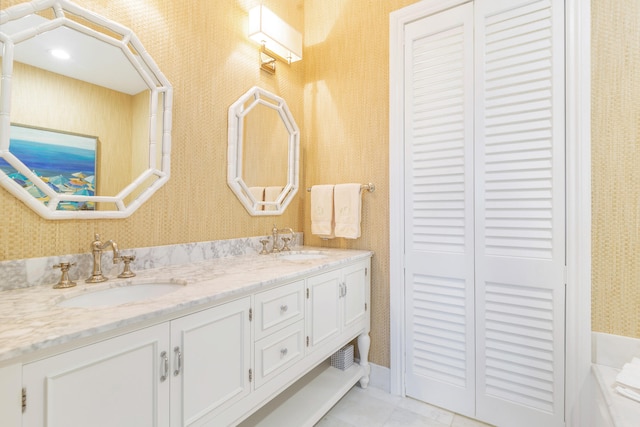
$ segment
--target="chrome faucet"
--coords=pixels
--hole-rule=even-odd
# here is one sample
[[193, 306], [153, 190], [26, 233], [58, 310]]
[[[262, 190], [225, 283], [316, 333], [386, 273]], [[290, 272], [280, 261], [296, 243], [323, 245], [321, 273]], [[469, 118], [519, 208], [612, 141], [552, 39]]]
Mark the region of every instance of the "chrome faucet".
[[[277, 253], [283, 251], [288, 251], [290, 250], [289, 246], [289, 242], [293, 241], [295, 237], [295, 233], [292, 228], [278, 229], [274, 223], [272, 230], [272, 238], [273, 244], [272, 248], [271, 253]], [[287, 238], [283, 237], [283, 244], [282, 248], [278, 248], [278, 238], [281, 233], [289, 233], [291, 237]]]
[[101, 283], [109, 279], [103, 275], [101, 269], [101, 259], [102, 251], [110, 247], [113, 252], [113, 263], [115, 264], [120, 261], [119, 251], [116, 241], [110, 240], [103, 242], [100, 239], [100, 235], [96, 233], [94, 236], [94, 240], [91, 244], [91, 248], [93, 257], [93, 271], [90, 277], [86, 279], [86, 283]]

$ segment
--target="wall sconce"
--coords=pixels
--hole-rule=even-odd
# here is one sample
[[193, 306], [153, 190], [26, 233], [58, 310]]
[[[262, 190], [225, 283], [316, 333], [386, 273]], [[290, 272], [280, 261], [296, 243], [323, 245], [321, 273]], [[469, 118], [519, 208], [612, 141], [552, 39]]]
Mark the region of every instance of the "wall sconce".
[[289, 64], [298, 61], [302, 59], [302, 35], [274, 13], [263, 5], [260, 5], [253, 8], [249, 11], [249, 37], [261, 45], [260, 52], [260, 63], [261, 69], [273, 74], [276, 66], [275, 62], [277, 58]]

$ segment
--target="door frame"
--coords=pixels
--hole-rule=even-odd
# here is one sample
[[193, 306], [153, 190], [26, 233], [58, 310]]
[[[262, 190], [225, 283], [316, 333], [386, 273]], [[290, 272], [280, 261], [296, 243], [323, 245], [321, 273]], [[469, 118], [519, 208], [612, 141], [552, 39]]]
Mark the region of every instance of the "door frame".
[[[579, 0], [565, 0], [565, 58], [566, 74], [573, 77], [566, 80], [566, 259], [567, 266], [565, 358], [573, 363], [565, 364], [565, 420], [567, 426], [589, 425], [589, 402], [579, 397], [587, 391], [591, 369], [591, 123], [590, 3]], [[404, 131], [403, 100], [404, 26], [418, 18], [469, 2], [470, 0], [424, 0], [390, 13], [389, 88], [390, 133], [389, 138], [390, 284], [390, 390], [392, 394], [404, 396], [405, 385], [404, 332], [404, 210], [403, 149]]]

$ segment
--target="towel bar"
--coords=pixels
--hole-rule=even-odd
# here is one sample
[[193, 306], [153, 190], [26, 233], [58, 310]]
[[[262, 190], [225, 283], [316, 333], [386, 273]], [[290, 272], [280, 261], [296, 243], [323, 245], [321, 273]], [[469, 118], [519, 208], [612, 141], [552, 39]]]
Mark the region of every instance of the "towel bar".
[[[375, 184], [371, 183], [367, 183], [369, 184], [362, 184], [360, 188], [362, 189], [360, 190], [366, 190], [371, 193], [375, 191]], [[309, 192], [311, 191], [311, 187], [307, 187], [307, 192]]]

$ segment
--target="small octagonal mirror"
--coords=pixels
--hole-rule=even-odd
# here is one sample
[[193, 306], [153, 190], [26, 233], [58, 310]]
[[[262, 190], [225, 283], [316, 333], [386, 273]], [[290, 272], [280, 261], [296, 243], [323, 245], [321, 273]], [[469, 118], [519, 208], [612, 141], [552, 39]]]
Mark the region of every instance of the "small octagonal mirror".
[[251, 215], [279, 215], [283, 213], [297, 192], [299, 184], [299, 129], [284, 99], [258, 87], [253, 87], [239, 98], [229, 109], [228, 126], [228, 184], [239, 200]]

